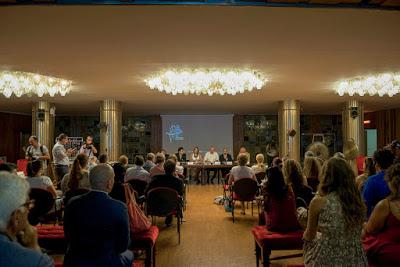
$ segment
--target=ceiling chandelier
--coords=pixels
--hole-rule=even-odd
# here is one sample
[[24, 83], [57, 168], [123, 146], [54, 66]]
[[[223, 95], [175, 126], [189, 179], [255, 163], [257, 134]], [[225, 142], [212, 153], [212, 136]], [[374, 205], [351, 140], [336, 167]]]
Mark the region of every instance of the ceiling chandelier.
[[385, 94], [391, 97], [399, 93], [400, 89], [400, 73], [382, 73], [382, 74], [360, 77], [355, 78], [347, 80], [339, 81], [335, 86], [335, 91], [341, 96], [347, 94], [352, 97], [354, 94], [358, 94], [359, 96], [363, 96], [367, 94], [371, 96], [378, 95], [382, 98]]
[[261, 89], [268, 80], [263, 78], [261, 74], [255, 71], [251, 70], [225, 69], [224, 70], [212, 69], [184, 69], [180, 70], [167, 70], [146, 79], [145, 80], [146, 85], [153, 89], [173, 95], [182, 94], [187, 95], [191, 94], [200, 95], [234, 95], [248, 91], [250, 92], [255, 89]]
[[31, 96], [36, 95], [39, 97], [41, 97], [46, 94], [50, 95], [52, 97], [59, 93], [62, 97], [63, 96], [70, 92], [71, 85], [71, 81], [53, 77], [41, 75], [33, 73], [17, 71], [0, 71], [0, 91], [5, 97], [10, 98], [12, 94], [18, 97], [25, 95]]

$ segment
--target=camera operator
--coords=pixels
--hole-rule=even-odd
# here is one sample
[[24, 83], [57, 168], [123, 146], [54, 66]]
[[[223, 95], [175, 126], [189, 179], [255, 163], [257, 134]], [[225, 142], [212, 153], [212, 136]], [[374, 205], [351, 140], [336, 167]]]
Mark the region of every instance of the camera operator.
[[48, 148], [44, 145], [43, 145], [38, 142], [38, 138], [36, 136], [32, 136], [29, 138], [29, 142], [30, 146], [26, 149], [26, 157], [25, 157], [28, 161], [32, 161], [39, 160], [42, 162], [43, 170], [44, 174], [47, 175], [47, 161], [50, 160], [50, 156]]
[[97, 149], [95, 147], [93, 143], [93, 137], [91, 136], [87, 136], [86, 141], [82, 146], [79, 151], [80, 154], [85, 154], [89, 157], [94, 156], [97, 154]]

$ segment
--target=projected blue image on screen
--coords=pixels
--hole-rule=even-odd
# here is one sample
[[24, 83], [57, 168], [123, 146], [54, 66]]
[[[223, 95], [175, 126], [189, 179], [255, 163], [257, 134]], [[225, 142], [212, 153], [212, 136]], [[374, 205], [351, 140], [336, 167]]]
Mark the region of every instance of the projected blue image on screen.
[[170, 143], [174, 142], [175, 141], [183, 141], [184, 139], [183, 134], [183, 130], [182, 130], [180, 125], [178, 124], [172, 124], [171, 126], [170, 124], [169, 130], [165, 133], [168, 135]]

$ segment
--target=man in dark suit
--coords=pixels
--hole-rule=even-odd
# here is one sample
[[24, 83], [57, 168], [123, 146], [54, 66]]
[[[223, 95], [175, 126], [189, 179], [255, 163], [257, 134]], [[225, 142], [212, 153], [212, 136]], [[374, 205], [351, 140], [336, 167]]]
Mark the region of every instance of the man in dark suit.
[[107, 164], [99, 164], [90, 171], [89, 177], [92, 190], [88, 193], [71, 199], [65, 208], [64, 219], [64, 226], [65, 236], [68, 242], [68, 248], [64, 260], [64, 266], [84, 267], [106, 266], [125, 267], [132, 266], [133, 256], [132, 252], [127, 250], [130, 240], [129, 218], [126, 205], [119, 201], [115, 200], [107, 195], [112, 190], [114, 181], [114, 173], [112, 168]]
[[175, 154], [177, 158], [178, 162], [184, 162], [188, 161], [186, 159], [186, 155], [183, 147], [179, 147], [178, 149], [178, 153]]
[[[182, 196], [184, 191], [183, 181], [179, 178], [174, 177], [176, 163], [172, 160], [168, 159], [164, 164], [165, 175], [157, 175], [153, 177], [152, 181], [151, 181], [146, 189], [145, 194], [147, 195], [148, 191], [149, 191], [154, 188], [163, 187], [171, 188], [172, 189], [176, 190], [179, 196]], [[173, 216], [167, 216], [165, 220], [165, 224], [168, 226], [171, 225], [172, 220]]]
[[[219, 157], [219, 162], [220, 160], [221, 164], [227, 164], [227, 162], [233, 162], [233, 158], [232, 158], [231, 154], [229, 154], [227, 149], [225, 148], [224, 147], [223, 152]], [[222, 179], [230, 172], [230, 169], [228, 168], [226, 169], [221, 169], [221, 173]]]

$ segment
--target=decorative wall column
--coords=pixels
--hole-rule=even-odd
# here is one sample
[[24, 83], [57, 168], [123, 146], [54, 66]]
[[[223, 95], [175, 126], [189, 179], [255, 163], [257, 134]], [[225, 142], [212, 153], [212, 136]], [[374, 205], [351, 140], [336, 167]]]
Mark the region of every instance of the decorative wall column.
[[122, 143], [122, 118], [121, 103], [117, 101], [113, 100], [102, 100], [100, 108], [100, 153], [104, 153], [108, 154], [109, 160], [114, 161], [118, 160], [121, 153]]
[[344, 109], [342, 113], [343, 140], [344, 144], [348, 139], [352, 138], [355, 142], [359, 149], [359, 154], [365, 155], [364, 131], [364, 113], [363, 104], [357, 100], [350, 100], [345, 103]]
[[43, 101], [39, 101], [32, 104], [32, 135], [37, 136], [39, 143], [44, 145], [51, 151], [52, 148], [55, 142], [54, 132], [55, 124], [55, 109], [54, 105], [50, 104], [49, 102]]
[[278, 120], [279, 136], [279, 147], [280, 157], [287, 157], [299, 161], [300, 159], [300, 102], [297, 100], [287, 100], [279, 102]]

